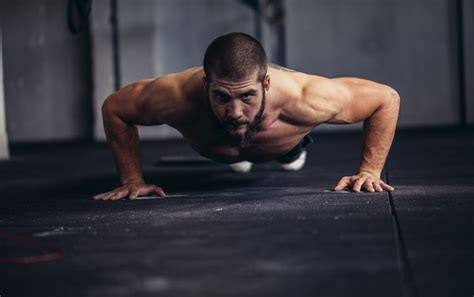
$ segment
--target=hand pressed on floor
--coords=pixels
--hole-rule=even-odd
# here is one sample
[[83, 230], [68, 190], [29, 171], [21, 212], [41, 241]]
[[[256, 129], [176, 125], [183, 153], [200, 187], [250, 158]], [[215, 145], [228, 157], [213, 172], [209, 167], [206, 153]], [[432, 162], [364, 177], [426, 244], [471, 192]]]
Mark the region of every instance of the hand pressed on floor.
[[96, 200], [117, 200], [122, 198], [127, 197], [132, 200], [133, 200], [140, 196], [153, 195], [157, 195], [163, 198], [166, 196], [165, 192], [159, 187], [155, 185], [150, 185], [142, 183], [133, 183], [129, 184], [126, 184], [111, 191], [104, 193], [96, 195], [93, 198]]
[[381, 192], [384, 190], [390, 191], [394, 191], [393, 187], [387, 184], [379, 178], [369, 173], [365, 172], [360, 172], [359, 174], [351, 176], [343, 176], [334, 189], [336, 191], [344, 190], [342, 189], [347, 188], [351, 189], [355, 192], [359, 192], [364, 189], [369, 192]]

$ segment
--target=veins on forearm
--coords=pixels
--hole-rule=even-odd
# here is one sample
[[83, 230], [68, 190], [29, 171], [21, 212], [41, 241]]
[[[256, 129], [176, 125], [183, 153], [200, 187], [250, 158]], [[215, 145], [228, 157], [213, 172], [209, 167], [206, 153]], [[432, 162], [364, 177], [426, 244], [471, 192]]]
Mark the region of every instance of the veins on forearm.
[[362, 157], [359, 168], [359, 171], [370, 171], [377, 175], [380, 175], [386, 160], [394, 137], [398, 115], [398, 106], [397, 102], [387, 101], [388, 103], [380, 108], [369, 118], [364, 121], [364, 145]]

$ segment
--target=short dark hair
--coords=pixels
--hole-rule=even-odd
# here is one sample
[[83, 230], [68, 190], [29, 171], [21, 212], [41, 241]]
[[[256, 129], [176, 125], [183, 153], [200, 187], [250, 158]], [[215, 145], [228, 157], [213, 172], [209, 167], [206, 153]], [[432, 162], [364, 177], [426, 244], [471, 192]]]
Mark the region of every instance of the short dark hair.
[[233, 80], [241, 80], [249, 77], [257, 71], [257, 81], [263, 81], [267, 71], [267, 57], [263, 46], [254, 38], [248, 34], [237, 32], [222, 35], [213, 40], [205, 52], [203, 64], [206, 77], [208, 81], [212, 81], [212, 75]]

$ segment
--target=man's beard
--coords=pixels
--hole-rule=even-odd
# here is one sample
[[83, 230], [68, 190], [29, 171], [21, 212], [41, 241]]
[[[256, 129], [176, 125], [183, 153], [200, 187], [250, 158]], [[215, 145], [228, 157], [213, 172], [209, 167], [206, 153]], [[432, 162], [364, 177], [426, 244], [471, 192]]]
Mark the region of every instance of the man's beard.
[[227, 135], [233, 144], [239, 148], [244, 149], [250, 147], [253, 143], [253, 138], [255, 134], [262, 130], [262, 123], [264, 119], [265, 101], [265, 92], [263, 95], [261, 107], [259, 111], [252, 122], [246, 124], [247, 128], [244, 134], [233, 135], [229, 134], [227, 129], [224, 129]]
[[[244, 134], [240, 134], [234, 135], [230, 134], [227, 127], [234, 127], [242, 124], [237, 121], [230, 121], [222, 123], [218, 120], [209, 104], [210, 111], [211, 117], [216, 126], [220, 128], [232, 145], [237, 147], [243, 149], [250, 147], [253, 143], [253, 136], [257, 133], [262, 130], [262, 123], [265, 118], [264, 112], [265, 110], [266, 97], [265, 90], [262, 83], [263, 96], [262, 97], [262, 103], [259, 111], [255, 117], [253, 121], [245, 123], [247, 128]], [[208, 98], [209, 101], [209, 95]]]

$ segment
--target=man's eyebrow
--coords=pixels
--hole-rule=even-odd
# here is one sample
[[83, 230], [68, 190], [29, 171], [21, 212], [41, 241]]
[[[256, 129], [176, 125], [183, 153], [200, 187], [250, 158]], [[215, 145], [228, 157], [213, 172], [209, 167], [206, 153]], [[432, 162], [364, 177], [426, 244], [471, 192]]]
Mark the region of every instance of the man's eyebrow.
[[251, 94], [257, 93], [257, 90], [255, 89], [248, 89], [250, 90], [246, 90], [239, 93], [238, 96], [241, 96]]
[[215, 89], [217, 90], [213, 90], [210, 92], [221, 95], [229, 96], [229, 94], [223, 91], [219, 90]]
[[[238, 97], [245, 95], [257, 93], [258, 90], [253, 88], [251, 89], [245, 90], [237, 94]], [[231, 96], [227, 92], [216, 89], [215, 89], [211, 91], [213, 94], [217, 94], [227, 96]]]

